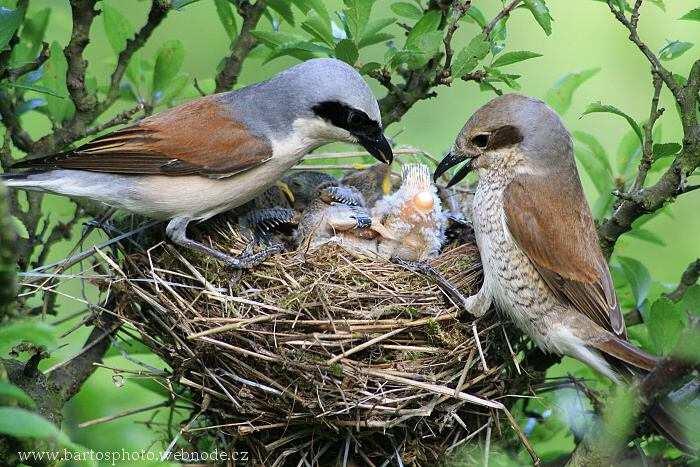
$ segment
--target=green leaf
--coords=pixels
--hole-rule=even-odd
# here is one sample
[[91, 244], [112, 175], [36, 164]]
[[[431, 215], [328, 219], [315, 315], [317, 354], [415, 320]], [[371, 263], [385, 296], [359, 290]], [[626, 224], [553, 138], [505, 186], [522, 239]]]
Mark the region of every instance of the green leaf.
[[700, 21], [700, 8], [693, 8], [695, 9], [691, 10], [678, 19], [681, 19], [679, 20]]
[[522, 61], [527, 60], [532, 58], [541, 57], [542, 55], [538, 53], [527, 51], [512, 51], [504, 54], [499, 57], [492, 63], [491, 67], [498, 67], [508, 65]]
[[595, 68], [591, 69], [587, 69], [577, 73], [569, 73], [558, 80], [546, 93], [545, 101], [560, 114], [564, 114], [570, 108], [573, 94], [580, 86], [599, 72], [601, 68]]
[[398, 2], [391, 5], [391, 11], [395, 13], [398, 16], [414, 20], [417, 20], [421, 18], [424, 12], [414, 4], [406, 2]]
[[345, 18], [351, 38], [357, 42], [361, 38], [369, 19], [374, 0], [343, 0], [347, 8], [345, 11]]
[[471, 39], [470, 43], [455, 56], [451, 65], [451, 73], [454, 78], [460, 78], [474, 69], [478, 65], [480, 61], [488, 55], [490, 48], [490, 44], [483, 34], [479, 34]]
[[618, 174], [624, 178], [627, 178], [634, 166], [634, 162], [640, 159], [641, 155], [642, 147], [641, 143], [634, 130], [629, 130], [622, 138], [619, 145], [616, 158]]
[[64, 99], [68, 96], [58, 94], [51, 89], [44, 86], [31, 84], [25, 84], [14, 82], [8, 82], [3, 83], [3, 85], [14, 88], [28, 90], [50, 95], [59, 98]]
[[601, 219], [607, 216], [615, 201], [615, 197], [610, 193], [601, 194], [595, 202], [592, 208], [592, 212], [595, 219]]
[[34, 401], [25, 391], [18, 387], [5, 381], [0, 381], [0, 404], [7, 405], [6, 401], [9, 400], [14, 401], [29, 408], [35, 408], [36, 404]]
[[667, 355], [673, 350], [677, 343], [680, 335], [686, 324], [686, 317], [681, 308], [665, 297], [661, 297], [653, 303], [646, 317], [647, 326], [651, 340], [658, 354]]
[[686, 289], [686, 290], [679, 304], [682, 310], [688, 313], [696, 315], [700, 315], [700, 284], [696, 284]]
[[160, 48], [157, 55], [154, 67], [152, 90], [152, 96], [157, 99], [161, 97], [172, 81], [178, 74], [183, 64], [185, 53], [183, 44], [178, 39], [166, 41]]
[[591, 103], [582, 114], [581, 117], [594, 113], [611, 113], [623, 117], [629, 124], [641, 142], [643, 141], [642, 130], [638, 123], [630, 116], [614, 106], [610, 105], [605, 105], [599, 102]]
[[227, 34], [230, 40], [232, 40], [237, 36], [238, 30], [236, 18], [231, 3], [227, 0], [214, 0], [216, 9], [219, 19]]
[[55, 331], [53, 327], [40, 321], [32, 320], [16, 321], [0, 328], [0, 355], [5, 353], [14, 346], [22, 342], [29, 342], [37, 346], [51, 349], [57, 347], [57, 342], [54, 334]]
[[162, 97], [161, 102], [171, 105], [174, 99], [178, 98], [184, 91], [191, 80], [189, 74], [181, 74], [174, 78], [170, 85], [165, 92], [164, 96]]
[[634, 229], [628, 233], [629, 236], [660, 246], [666, 246], [666, 242], [664, 241], [662, 237], [653, 232], [646, 229]]
[[540, 25], [546, 34], [546, 35], [550, 35], [552, 31], [551, 24], [551, 19], [552, 19], [547, 6], [543, 0], [524, 0], [524, 5], [530, 10], [538, 24]]
[[574, 138], [579, 142], [585, 145], [593, 154], [596, 158], [605, 168], [612, 178], [613, 173], [609, 158], [601, 143], [598, 141], [596, 137], [588, 133], [581, 131], [574, 131], [573, 134]]
[[270, 48], [274, 48], [292, 42], [302, 42], [306, 40], [303, 37], [292, 34], [273, 31], [252, 31], [251, 34], [257, 39]]
[[612, 191], [614, 184], [611, 174], [595, 155], [590, 151], [577, 148], [575, 152], [576, 160], [588, 175], [595, 187], [597, 191], [601, 196], [609, 193]]
[[663, 0], [649, 0], [649, 2], [653, 4], [663, 11], [665, 12], [666, 10], [665, 4], [664, 4]]
[[264, 64], [276, 58], [286, 55], [292, 56], [301, 60], [306, 60], [310, 58], [316, 57], [318, 53], [328, 56], [332, 55], [333, 50], [323, 46], [307, 41], [297, 41], [293, 42], [285, 43], [274, 48], [271, 54], [265, 58]]
[[200, 1], [201, 0], [172, 0], [171, 7], [177, 10], [181, 9], [190, 4]]
[[386, 33], [382, 33], [381, 31], [395, 22], [395, 18], [384, 18], [382, 19], [374, 20], [367, 23], [365, 30], [359, 44], [357, 44], [359, 49], [381, 42], [392, 39], [393, 35]]
[[0, 407], [0, 433], [17, 438], [46, 439], [55, 441], [62, 445], [67, 446], [72, 445], [70, 439], [53, 424], [38, 414], [20, 408], [12, 407]]
[[54, 122], [62, 122], [73, 114], [74, 108], [72, 101], [63, 97], [68, 95], [68, 91], [66, 81], [67, 63], [61, 47], [58, 42], [54, 41], [50, 47], [50, 56], [43, 66], [44, 70], [44, 75], [40, 81], [51, 93], [46, 94], [47, 108], [50, 116]]
[[335, 44], [330, 22], [324, 19], [315, 12], [310, 12], [307, 18], [307, 20], [302, 23], [301, 28], [310, 34], [316, 39], [334, 48]]
[[359, 53], [357, 48], [353, 41], [348, 39], [343, 39], [336, 44], [335, 49], [335, 57], [351, 65], [355, 64], [359, 57]]
[[654, 160], [656, 160], [667, 157], [672, 156], [678, 153], [682, 148], [681, 144], [670, 142], [672, 143], [658, 143], [653, 145], [653, 152]]
[[0, 7], [0, 50], [5, 50], [17, 30], [21, 24], [24, 18], [26, 10], [26, 6], [21, 8], [12, 9], [4, 7]]
[[43, 41], [51, 12], [51, 8], [45, 8], [35, 13], [29, 18], [25, 17], [20, 36], [20, 42], [13, 51], [13, 60], [29, 61], [34, 59], [39, 52]]
[[663, 60], [668, 61], [676, 58], [682, 55], [691, 48], [693, 47], [693, 44], [689, 42], [679, 41], [678, 40], [667, 43], [659, 52], [659, 57]]
[[291, 4], [286, 0], [267, 0], [267, 3], [270, 8], [276, 12], [289, 24], [293, 26], [295, 25], [294, 16], [291, 8]]
[[515, 75], [503, 73], [499, 70], [494, 68], [488, 68], [488, 75], [492, 80], [504, 82], [508, 87], [517, 90], [521, 88], [517, 80], [521, 75]]
[[423, 35], [437, 31], [441, 21], [442, 16], [440, 12], [436, 10], [430, 10], [424, 14], [421, 18], [413, 27], [407, 36], [405, 48], [408, 49], [417, 49], [418, 42]]
[[105, 2], [102, 2], [102, 14], [104, 27], [107, 38], [114, 52], [118, 54], [125, 48], [127, 39], [133, 37], [134, 33], [134, 29], [128, 19], [117, 10]]
[[368, 62], [363, 65], [360, 69], [360, 73], [366, 75], [367, 75], [377, 70], [378, 70], [382, 69], [383, 65], [381, 63], [375, 62]]
[[647, 269], [642, 263], [635, 259], [626, 257], [618, 256], [617, 259], [630, 286], [635, 299], [635, 304], [637, 308], [641, 308], [648, 294], [651, 283], [651, 278]]
[[472, 21], [478, 24], [482, 28], [486, 26], [487, 22], [485, 17], [481, 10], [475, 6], [471, 5], [463, 19], [467, 21]]
[[310, 7], [314, 11], [320, 16], [330, 23], [331, 20], [330, 15], [325, 5], [324, 0], [306, 0]]

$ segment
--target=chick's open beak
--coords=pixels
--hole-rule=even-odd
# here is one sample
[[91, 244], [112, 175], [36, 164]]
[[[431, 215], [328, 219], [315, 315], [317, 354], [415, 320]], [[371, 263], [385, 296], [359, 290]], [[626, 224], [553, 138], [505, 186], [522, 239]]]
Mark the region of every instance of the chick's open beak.
[[391, 164], [393, 160], [393, 151], [388, 141], [382, 132], [378, 130], [378, 132], [369, 134], [359, 135], [357, 136], [359, 144], [363, 146], [371, 155], [381, 162], [388, 164]]
[[459, 154], [451, 150], [444, 158], [436, 168], [433, 178], [435, 181], [449, 169], [466, 160], [466, 162], [457, 172], [448, 183], [446, 186], [449, 188], [465, 178], [472, 169], [472, 161], [479, 155], [475, 154]]

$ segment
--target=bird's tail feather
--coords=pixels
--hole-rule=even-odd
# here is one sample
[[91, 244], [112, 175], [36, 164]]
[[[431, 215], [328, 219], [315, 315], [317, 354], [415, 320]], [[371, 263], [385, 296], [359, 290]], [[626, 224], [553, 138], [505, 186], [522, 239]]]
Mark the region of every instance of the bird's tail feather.
[[610, 357], [638, 370], [650, 371], [655, 367], [658, 362], [658, 358], [651, 355], [645, 352], [626, 341], [612, 336], [610, 339], [594, 342], [591, 345], [600, 351], [605, 355]]
[[42, 191], [42, 187], [47, 181], [46, 177], [41, 177], [46, 171], [36, 170], [31, 170], [18, 173], [6, 173], [0, 174], [0, 182], [9, 187], [26, 189], [29, 190], [37, 190]]

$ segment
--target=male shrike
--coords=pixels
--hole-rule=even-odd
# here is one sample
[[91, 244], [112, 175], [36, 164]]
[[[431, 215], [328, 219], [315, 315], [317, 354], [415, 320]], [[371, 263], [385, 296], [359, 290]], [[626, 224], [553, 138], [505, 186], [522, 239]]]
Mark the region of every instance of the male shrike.
[[169, 220], [166, 230], [167, 236], [175, 243], [210, 255], [236, 268], [250, 266], [249, 262], [231, 256], [189, 239], [186, 234], [187, 225], [192, 221], [206, 219], [251, 200], [276, 182], [311, 150], [330, 142], [358, 143], [377, 159], [390, 165], [393, 151], [383, 133], [378, 103], [368, 85], [353, 67], [334, 59], [313, 59], [289, 68], [267, 81], [229, 92], [203, 97], [146, 118], [136, 124], [100, 137], [75, 149], [49, 156], [21, 161], [12, 168], [28, 169], [22, 173], [5, 174], [1, 177], [11, 187], [90, 199], [156, 219]]

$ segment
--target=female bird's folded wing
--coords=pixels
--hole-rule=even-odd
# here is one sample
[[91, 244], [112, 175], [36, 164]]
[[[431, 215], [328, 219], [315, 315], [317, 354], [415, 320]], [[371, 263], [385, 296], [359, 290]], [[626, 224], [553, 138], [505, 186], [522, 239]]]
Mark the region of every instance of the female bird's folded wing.
[[235, 120], [220, 103], [218, 96], [209, 96], [195, 100], [144, 119], [135, 125], [104, 135], [71, 151], [35, 159], [29, 159], [16, 164], [16, 168], [49, 169], [71, 169], [124, 174], [159, 175], [201, 175], [217, 178], [226, 177], [264, 163], [272, 157], [272, 148], [266, 139], [252, 134], [244, 124]]
[[549, 181], [535, 175], [517, 175], [504, 192], [504, 209], [507, 228], [515, 241], [532, 262], [547, 285], [558, 299], [574, 308], [605, 329], [624, 339], [626, 335], [623, 317], [620, 310], [607, 264], [598, 246], [598, 240], [593, 221], [578, 180], [567, 180], [564, 186], [553, 187]]

